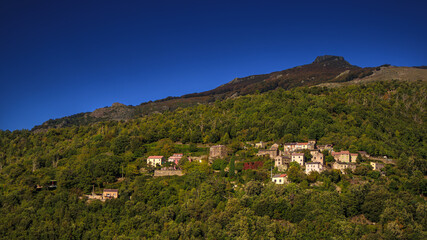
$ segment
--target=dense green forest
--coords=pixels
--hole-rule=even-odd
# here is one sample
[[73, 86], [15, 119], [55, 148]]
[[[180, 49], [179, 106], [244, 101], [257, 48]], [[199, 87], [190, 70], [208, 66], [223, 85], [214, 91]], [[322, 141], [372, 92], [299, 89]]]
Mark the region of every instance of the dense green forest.
[[[302, 87], [291, 90], [278, 89], [261, 94], [255, 94], [152, 115], [132, 120], [99, 122], [91, 125], [51, 129], [44, 132], [18, 131], [0, 131], [0, 238], [7, 239], [145, 239], [189, 239], [196, 238], [221, 239], [427, 239], [427, 142], [426, 107], [427, 85], [423, 82], [388, 81], [337, 88]], [[290, 167], [287, 173], [292, 183], [285, 185], [276, 185], [271, 182], [270, 173], [272, 161], [255, 155], [256, 151], [247, 142], [261, 141], [282, 143], [315, 139], [321, 144], [333, 144], [335, 150], [365, 151], [374, 156], [386, 156], [393, 159], [395, 164], [387, 164], [383, 174], [373, 171], [365, 161], [355, 170], [346, 174], [333, 170], [307, 175], [297, 166]], [[231, 150], [230, 156], [210, 164], [182, 161], [181, 166], [186, 174], [182, 176], [152, 178], [152, 167], [147, 167], [146, 158], [151, 155], [169, 156], [176, 152], [182, 152], [186, 157], [208, 155], [208, 145], [226, 144]], [[88, 201], [82, 196], [91, 192], [94, 187], [99, 192], [103, 188], [119, 188], [119, 198], [105, 201]], [[256, 170], [242, 170], [243, 161], [264, 161], [264, 168]], [[56, 179], [57, 189], [36, 191], [36, 185], [47, 186]]]

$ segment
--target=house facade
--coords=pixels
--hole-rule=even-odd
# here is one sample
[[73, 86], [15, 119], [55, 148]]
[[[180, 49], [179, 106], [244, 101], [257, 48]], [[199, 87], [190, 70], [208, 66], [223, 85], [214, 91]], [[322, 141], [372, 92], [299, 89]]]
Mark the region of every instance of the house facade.
[[334, 157], [335, 161], [344, 162], [350, 162], [351, 158], [350, 157], [350, 152], [348, 151], [341, 151], [339, 152], [333, 152], [330, 154]]
[[312, 158], [311, 161], [313, 162], [317, 162], [322, 164], [323, 165], [325, 164], [324, 155], [318, 151], [311, 151]]
[[269, 148], [272, 150], [278, 150], [279, 148], [279, 144], [275, 143]]
[[345, 173], [345, 171], [343, 170], [348, 169], [355, 170], [356, 168], [356, 164], [352, 163], [336, 162], [332, 165], [333, 170], [334, 169], [339, 170], [343, 173]]
[[373, 168], [373, 170], [378, 171], [380, 171], [383, 167], [384, 169], [384, 164], [379, 163], [375, 162], [371, 162], [370, 164]]
[[162, 165], [164, 162], [164, 157], [162, 156], [149, 156], [147, 159], [147, 165], [153, 166], [154, 167], [158, 165]]
[[357, 161], [358, 154], [356, 153], [350, 153], [350, 162], [354, 163], [358, 162]]
[[102, 199], [106, 200], [104, 199], [113, 199], [118, 198], [118, 189], [105, 189], [103, 190]]
[[182, 159], [183, 155], [182, 153], [176, 153], [174, 154], [168, 158], [168, 162], [172, 162], [176, 164], [174, 165], [178, 165], [180, 160]]
[[275, 163], [275, 167], [277, 167], [279, 171], [283, 171], [287, 170], [289, 165], [290, 160], [291, 159], [284, 156], [278, 156], [274, 158]]
[[222, 145], [216, 145], [211, 147], [210, 146], [210, 150], [209, 159], [222, 158], [226, 157], [228, 155], [226, 146]]
[[305, 173], [308, 174], [310, 174], [310, 172], [319, 172], [319, 173], [323, 171], [323, 165], [321, 163], [317, 162], [309, 162], [305, 164], [306, 170], [305, 168]]
[[285, 174], [277, 174], [272, 177], [272, 182], [274, 182], [276, 184], [283, 184], [288, 183], [287, 179], [287, 175]]
[[292, 153], [291, 157], [291, 161], [294, 162], [296, 162], [302, 166], [304, 165], [305, 160], [304, 153]]
[[319, 151], [323, 152], [325, 150], [329, 151], [330, 153], [333, 149], [333, 145], [331, 144], [328, 144], [324, 145], [317, 145], [317, 149], [319, 149]]
[[272, 159], [273, 159], [279, 155], [279, 150], [277, 149], [260, 149], [257, 154], [257, 156], [262, 156], [267, 155]]

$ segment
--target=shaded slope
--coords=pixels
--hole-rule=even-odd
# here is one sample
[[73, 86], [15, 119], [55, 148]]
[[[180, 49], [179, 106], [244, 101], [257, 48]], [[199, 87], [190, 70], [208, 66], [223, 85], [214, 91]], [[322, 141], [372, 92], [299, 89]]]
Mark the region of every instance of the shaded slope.
[[[180, 97], [170, 97], [152, 102], [143, 103], [137, 106], [128, 106], [121, 104], [114, 104], [110, 107], [97, 109], [93, 112], [76, 114], [71, 116], [48, 121], [41, 125], [33, 128], [33, 130], [38, 131], [46, 129], [77, 125], [84, 125], [96, 122], [108, 120], [126, 120], [159, 112], [172, 111], [178, 108], [183, 108], [199, 104], [208, 103], [233, 97], [250, 94], [258, 92], [266, 92], [277, 88], [290, 89], [302, 86], [312, 86], [322, 84], [326, 86], [334, 86], [332, 83], [352, 82], [352, 84], [358, 81], [370, 81], [373, 79], [387, 80], [412, 78], [414, 74], [420, 78], [425, 80], [427, 75], [427, 70], [420, 68], [401, 68], [395, 69], [393, 74], [388, 71], [377, 71], [382, 69], [373, 67], [363, 68], [352, 65], [343, 59], [343, 57], [326, 55], [317, 57], [313, 63], [267, 74], [255, 75], [241, 78], [237, 78], [212, 90], [203, 92], [184, 95]], [[395, 76], [400, 74], [400, 78]]]

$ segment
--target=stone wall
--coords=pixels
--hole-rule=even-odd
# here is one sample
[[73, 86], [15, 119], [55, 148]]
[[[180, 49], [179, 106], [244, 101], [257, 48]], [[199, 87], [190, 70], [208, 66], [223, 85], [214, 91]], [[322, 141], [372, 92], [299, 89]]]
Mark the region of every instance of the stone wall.
[[180, 176], [184, 175], [182, 171], [183, 170], [155, 170], [154, 173], [154, 177], [171, 176], [175, 175]]

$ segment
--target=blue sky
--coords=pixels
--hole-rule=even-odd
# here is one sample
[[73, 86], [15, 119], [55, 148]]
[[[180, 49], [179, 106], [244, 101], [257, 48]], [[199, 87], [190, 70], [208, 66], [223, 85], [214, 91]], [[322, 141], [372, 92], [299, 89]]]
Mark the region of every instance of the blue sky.
[[259, 1], [96, 1], [23, 1], [1, 0], [0, 8], [0, 130], [29, 129], [47, 120], [93, 110], [117, 102], [133, 105], [166, 97], [210, 90], [235, 78], [281, 70], [312, 62], [316, 56], [328, 54], [344, 56], [351, 64], [362, 66], [376, 66], [387, 63], [399, 66], [412, 66], [427, 65], [427, 16], [425, 12], [427, 4], [420, 1]]

